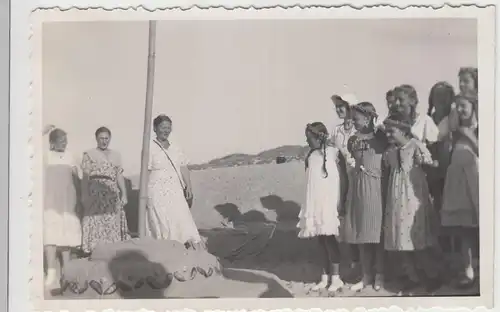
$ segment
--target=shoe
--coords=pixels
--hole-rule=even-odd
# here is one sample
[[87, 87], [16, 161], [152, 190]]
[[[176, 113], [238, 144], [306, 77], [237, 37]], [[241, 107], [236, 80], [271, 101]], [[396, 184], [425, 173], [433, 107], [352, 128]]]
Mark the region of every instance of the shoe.
[[359, 282], [354, 284], [349, 288], [353, 291], [359, 292], [359, 291], [363, 290], [366, 286], [370, 284], [370, 278], [367, 276], [366, 276]]
[[434, 277], [436, 278], [428, 278], [425, 284], [425, 290], [426, 292], [431, 294], [434, 293], [442, 287], [443, 285], [442, 279], [438, 277]]
[[324, 274], [321, 277], [321, 281], [312, 288], [312, 291], [319, 291], [319, 290], [327, 288], [328, 284], [328, 275]]
[[337, 275], [333, 275], [331, 278], [331, 284], [328, 289], [329, 292], [336, 292], [341, 289], [344, 285], [344, 283], [341, 278]]
[[456, 285], [456, 288], [464, 290], [467, 289], [471, 288], [474, 284], [475, 282], [475, 278], [472, 278], [465, 276], [463, 278], [459, 279], [459, 280]]

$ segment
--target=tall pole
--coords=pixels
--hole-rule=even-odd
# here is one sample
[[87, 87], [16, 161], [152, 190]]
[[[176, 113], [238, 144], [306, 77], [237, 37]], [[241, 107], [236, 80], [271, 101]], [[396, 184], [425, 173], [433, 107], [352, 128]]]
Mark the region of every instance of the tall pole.
[[151, 137], [153, 97], [154, 89], [155, 56], [156, 32], [156, 21], [149, 21], [148, 59], [147, 68], [147, 83], [145, 107], [144, 123], [143, 140], [141, 158], [140, 186], [139, 197], [138, 224], [140, 237], [144, 237], [147, 235], [145, 226], [146, 224], [146, 212], [148, 197], [147, 190], [149, 153]]

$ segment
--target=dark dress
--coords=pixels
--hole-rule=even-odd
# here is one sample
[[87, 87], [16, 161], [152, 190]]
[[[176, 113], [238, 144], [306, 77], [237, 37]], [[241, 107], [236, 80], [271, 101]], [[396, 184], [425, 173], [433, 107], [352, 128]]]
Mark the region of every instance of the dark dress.
[[380, 243], [381, 238], [383, 215], [383, 190], [382, 186], [383, 180], [383, 157], [387, 142], [384, 134], [379, 132], [368, 135], [355, 134], [349, 139], [347, 148], [355, 160], [356, 164], [352, 177], [349, 182], [349, 186], [346, 203], [346, 211], [343, 230], [345, 242], [353, 244]]

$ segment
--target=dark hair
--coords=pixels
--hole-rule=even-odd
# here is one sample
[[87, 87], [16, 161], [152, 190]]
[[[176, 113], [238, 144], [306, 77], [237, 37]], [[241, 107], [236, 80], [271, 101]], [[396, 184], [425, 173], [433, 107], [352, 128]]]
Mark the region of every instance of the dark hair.
[[398, 94], [405, 94], [411, 99], [413, 99], [414, 104], [409, 108], [411, 108], [410, 117], [412, 121], [412, 125], [416, 121], [417, 113], [416, 108], [419, 102], [418, 96], [415, 88], [411, 85], [407, 84], [403, 84], [395, 88], [395, 93]]
[[95, 131], [95, 137], [96, 137], [101, 133], [106, 133], [110, 136], [111, 136], [111, 132], [110, 129], [104, 126], [100, 127]]
[[476, 118], [478, 118], [477, 113], [478, 115], [478, 99], [476, 94], [476, 96], [472, 96], [468, 95], [459, 94], [455, 96], [454, 101], [456, 102], [461, 99], [462, 99], [472, 104], [475, 115], [476, 113]]
[[368, 102], [362, 102], [358, 104], [351, 107], [351, 109], [360, 113], [366, 116], [370, 117], [370, 123], [369, 125], [371, 129], [375, 129], [375, 121], [378, 117], [375, 107], [372, 103]]
[[59, 128], [56, 128], [52, 130], [49, 135], [49, 143], [53, 143], [58, 139], [66, 135], [66, 132], [63, 130]]
[[463, 67], [459, 69], [459, 71], [458, 76], [461, 77], [461, 76], [470, 75], [474, 81], [476, 91], [477, 93], [478, 87], [478, 68], [472, 67]]
[[159, 114], [153, 121], [154, 130], [155, 129], [162, 123], [166, 121], [170, 123], [172, 123], [172, 122], [171, 118], [164, 114]]
[[394, 89], [390, 89], [390, 90], [386, 92], [386, 100], [390, 98], [391, 97], [395, 97], [395, 93]]
[[[320, 140], [320, 147], [323, 151], [323, 164], [322, 169], [325, 175], [324, 178], [328, 177], [328, 172], [326, 166], [326, 150], [328, 135], [328, 131], [326, 126], [321, 122], [314, 122], [307, 125], [306, 130], [313, 134], [316, 138]], [[306, 156], [305, 162], [306, 170], [309, 166], [309, 158], [314, 150], [312, 148]]]
[[391, 127], [397, 128], [404, 132], [409, 138], [414, 137], [411, 133], [412, 121], [406, 115], [401, 112], [397, 111], [399, 112], [394, 112], [390, 115], [384, 120], [384, 124], [385, 126], [390, 128]]
[[442, 81], [437, 83], [430, 89], [428, 104], [429, 104], [428, 108], [427, 115], [432, 117], [432, 114], [436, 105], [436, 103], [434, 103], [434, 98], [435, 94], [438, 90], [442, 90], [444, 91], [446, 96], [445, 101], [446, 106], [447, 106], [448, 110], [450, 110], [455, 98], [455, 92], [453, 87], [448, 82]]

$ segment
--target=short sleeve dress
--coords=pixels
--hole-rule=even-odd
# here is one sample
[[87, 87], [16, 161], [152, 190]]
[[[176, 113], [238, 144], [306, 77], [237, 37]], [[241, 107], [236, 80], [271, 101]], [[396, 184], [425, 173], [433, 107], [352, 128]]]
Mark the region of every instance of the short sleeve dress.
[[81, 226], [77, 211], [76, 166], [74, 159], [69, 152], [62, 152], [48, 151], [45, 158], [44, 213], [44, 245], [52, 245], [66, 247], [77, 247], [81, 245], [82, 241]]
[[124, 207], [123, 203], [120, 196], [120, 190], [118, 186], [118, 178], [123, 172], [119, 153], [111, 150], [105, 151], [101, 151], [97, 149], [91, 149], [83, 154], [82, 165], [82, 170], [84, 177], [84, 206], [82, 223], [83, 229], [83, 250], [86, 252], [92, 252], [96, 245], [100, 243], [111, 243], [130, 239]]
[[422, 142], [412, 138], [406, 145], [399, 147], [393, 147], [387, 150], [385, 157], [385, 162], [389, 171], [386, 207], [384, 218], [384, 246], [386, 250], [397, 251], [407, 251], [422, 250], [433, 245], [436, 241], [435, 224], [435, 213], [430, 199], [428, 186], [425, 173], [420, 165], [432, 163], [432, 158], [430, 153]]

